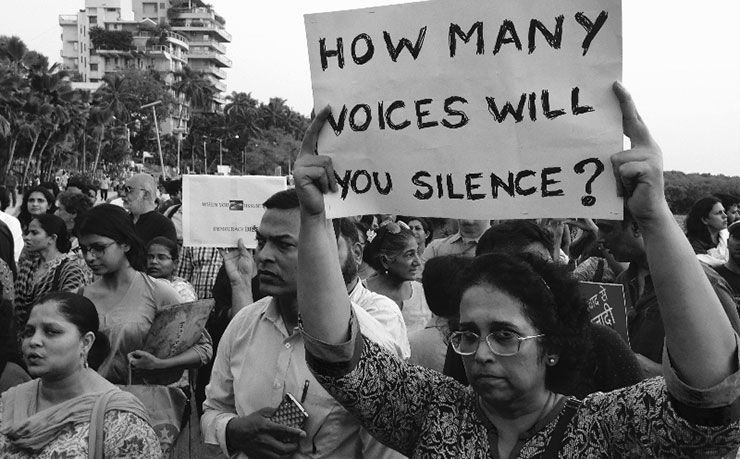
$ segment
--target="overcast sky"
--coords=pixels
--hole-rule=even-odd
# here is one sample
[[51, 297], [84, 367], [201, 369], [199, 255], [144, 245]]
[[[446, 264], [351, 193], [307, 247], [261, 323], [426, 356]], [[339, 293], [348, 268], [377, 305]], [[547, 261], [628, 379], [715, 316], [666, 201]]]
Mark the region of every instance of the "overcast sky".
[[[624, 82], [633, 94], [639, 109], [664, 151], [666, 169], [740, 176], [740, 39], [736, 22], [740, 14], [740, 3], [736, 0], [706, 0], [697, 3], [662, 0], [623, 0]], [[253, 97], [265, 102], [271, 97], [282, 97], [295, 110], [307, 115], [313, 106], [303, 15], [309, 13], [357, 8], [404, 2], [383, 0], [278, 0], [263, 2], [248, 0], [208, 0], [226, 20], [226, 28], [234, 36], [227, 53], [235, 65], [228, 71], [228, 90], [251, 92]], [[20, 36], [30, 48], [49, 56], [52, 62], [60, 59], [60, 39], [59, 14], [71, 14], [84, 6], [84, 0], [4, 0], [0, 23], [0, 34]]]

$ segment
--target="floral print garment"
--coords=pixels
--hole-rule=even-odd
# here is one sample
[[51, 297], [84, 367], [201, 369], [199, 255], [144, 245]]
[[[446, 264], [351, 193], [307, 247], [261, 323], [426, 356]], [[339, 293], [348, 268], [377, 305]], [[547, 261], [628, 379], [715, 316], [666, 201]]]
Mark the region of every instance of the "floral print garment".
[[[366, 338], [363, 343], [357, 343], [355, 354], [362, 348], [360, 360], [353, 369], [350, 363], [327, 363], [308, 353], [307, 360], [318, 381], [379, 440], [411, 458], [497, 458], [496, 431], [480, 410], [475, 392], [436, 372], [406, 363], [394, 357]], [[690, 422], [677, 414], [674, 405], [684, 406], [669, 395], [664, 378], [653, 378], [629, 387], [606, 393], [595, 393], [586, 398], [566, 428], [559, 458], [699, 458], [720, 457], [740, 445], [740, 423], [736, 420], [709, 427]], [[558, 419], [558, 415], [543, 427], [528, 434], [517, 446], [511, 457], [536, 458], [542, 454]], [[737, 393], [738, 377], [737, 372], [711, 391]], [[318, 348], [306, 346], [309, 352]], [[317, 346], [329, 348], [325, 343]]]
[[[141, 458], [154, 459], [163, 458], [159, 441], [154, 431], [148, 423], [136, 415], [125, 411], [112, 410], [105, 413], [104, 442], [104, 459], [137, 459]], [[0, 435], [0, 456], [4, 459], [79, 459], [88, 457], [89, 422], [68, 426], [62, 434], [38, 453], [34, 454], [15, 448], [4, 435]]]

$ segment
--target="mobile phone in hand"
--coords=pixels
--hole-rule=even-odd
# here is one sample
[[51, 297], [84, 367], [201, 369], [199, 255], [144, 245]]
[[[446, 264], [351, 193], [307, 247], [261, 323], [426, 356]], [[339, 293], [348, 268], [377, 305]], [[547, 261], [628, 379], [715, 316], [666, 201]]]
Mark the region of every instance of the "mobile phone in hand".
[[286, 393], [283, 400], [274, 413], [269, 419], [273, 422], [295, 428], [302, 429], [308, 417], [308, 413], [293, 395]]

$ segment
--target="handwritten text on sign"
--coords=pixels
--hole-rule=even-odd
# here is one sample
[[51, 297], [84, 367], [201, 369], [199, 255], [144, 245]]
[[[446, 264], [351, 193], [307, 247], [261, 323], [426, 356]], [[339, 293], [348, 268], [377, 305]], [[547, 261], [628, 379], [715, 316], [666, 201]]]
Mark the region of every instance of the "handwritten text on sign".
[[236, 247], [238, 239], [243, 238], [246, 247], [256, 248], [256, 232], [264, 212], [262, 203], [275, 193], [287, 188], [286, 177], [260, 176], [230, 176], [186, 175], [183, 178], [183, 242], [185, 246], [206, 247]]
[[621, 218], [621, 203], [616, 194], [609, 156], [622, 149], [621, 114], [610, 85], [621, 77], [621, 9], [620, 0], [549, 2], [542, 0], [467, 0], [463, 2], [442, 0], [305, 16], [315, 107], [332, 106], [332, 113], [319, 139], [319, 152], [333, 156], [340, 191], [328, 199], [330, 217], [378, 212], [468, 218], [576, 217]]

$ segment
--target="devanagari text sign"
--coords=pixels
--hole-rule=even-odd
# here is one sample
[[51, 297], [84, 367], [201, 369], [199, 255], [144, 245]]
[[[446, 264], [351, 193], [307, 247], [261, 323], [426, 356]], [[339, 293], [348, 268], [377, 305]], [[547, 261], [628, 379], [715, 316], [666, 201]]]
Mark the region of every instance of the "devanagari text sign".
[[620, 334], [627, 344], [629, 344], [627, 321], [626, 305], [623, 285], [619, 284], [586, 282], [579, 282], [579, 290], [583, 299], [586, 300], [589, 316], [592, 322], [611, 327]]
[[305, 22], [315, 109], [330, 104], [332, 113], [319, 138], [319, 152], [332, 156], [340, 190], [327, 198], [329, 217], [376, 213], [408, 214], [437, 217], [484, 218], [584, 217], [622, 219], [622, 204], [617, 195], [609, 156], [623, 149], [621, 113], [611, 87], [621, 76], [621, 0], [572, 0], [560, 2], [541, 0], [433, 0], [425, 2], [305, 15]]
[[264, 211], [262, 203], [273, 194], [287, 188], [286, 177], [260, 176], [231, 176], [183, 175], [183, 242], [184, 246], [207, 247], [236, 247], [238, 239], [242, 238], [247, 248], [256, 248], [256, 231], [259, 226]]

